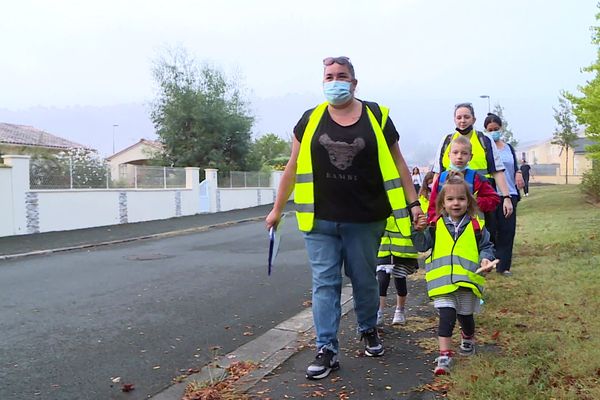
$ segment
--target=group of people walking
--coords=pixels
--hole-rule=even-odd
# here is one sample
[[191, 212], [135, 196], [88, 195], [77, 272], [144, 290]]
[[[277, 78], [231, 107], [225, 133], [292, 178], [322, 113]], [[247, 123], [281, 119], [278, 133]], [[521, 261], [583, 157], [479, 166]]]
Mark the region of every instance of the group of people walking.
[[343, 273], [351, 280], [358, 330], [365, 345], [365, 356], [380, 357], [386, 353], [376, 326], [385, 323], [383, 313], [388, 287], [393, 277], [397, 293], [393, 324], [406, 324], [405, 308], [407, 293], [406, 277], [418, 270], [418, 259], [424, 252], [431, 252], [425, 263], [427, 291], [439, 313], [438, 337], [440, 352], [434, 373], [447, 374], [454, 358], [450, 340], [457, 319], [461, 328], [460, 353], [467, 356], [475, 353], [475, 313], [479, 306], [485, 283], [484, 275], [493, 269], [504, 274], [510, 273], [519, 187], [524, 185], [513, 148], [498, 136], [503, 121], [495, 115], [489, 113], [483, 124], [488, 134], [474, 130], [475, 116], [473, 106], [468, 103], [457, 104], [454, 109], [455, 132], [442, 137], [432, 170], [422, 178], [418, 169], [409, 170], [398, 143], [399, 135], [389, 114], [389, 109], [376, 103], [357, 99], [354, 94], [358, 83], [353, 65], [348, 57], [328, 57], [323, 60], [323, 90], [325, 102], [305, 112], [295, 126], [290, 159], [283, 173], [273, 208], [266, 218], [267, 228], [276, 227], [293, 190], [298, 225], [303, 234], [312, 272], [312, 307], [316, 336], [317, 355], [306, 369], [307, 379], [323, 379], [339, 366], [338, 332], [341, 316], [341, 294]]

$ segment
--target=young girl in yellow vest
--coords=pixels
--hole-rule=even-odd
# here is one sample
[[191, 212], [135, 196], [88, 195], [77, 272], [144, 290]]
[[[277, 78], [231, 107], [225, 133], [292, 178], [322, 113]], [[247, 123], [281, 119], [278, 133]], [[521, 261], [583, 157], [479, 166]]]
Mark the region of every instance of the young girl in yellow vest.
[[432, 249], [431, 257], [426, 262], [426, 277], [428, 294], [434, 301], [434, 305], [439, 313], [438, 337], [440, 354], [436, 360], [437, 365], [434, 371], [436, 375], [447, 374], [453, 362], [452, 335], [457, 318], [461, 328], [461, 343], [459, 349], [461, 355], [469, 356], [475, 353], [475, 323], [473, 314], [478, 310], [485, 280], [483, 274], [490, 271], [496, 264], [493, 245], [488, 232], [476, 221], [477, 204], [462, 176], [456, 173], [451, 173], [436, 200], [437, 218], [428, 227], [425, 216], [420, 217], [413, 226], [413, 242], [416, 249], [423, 252]]

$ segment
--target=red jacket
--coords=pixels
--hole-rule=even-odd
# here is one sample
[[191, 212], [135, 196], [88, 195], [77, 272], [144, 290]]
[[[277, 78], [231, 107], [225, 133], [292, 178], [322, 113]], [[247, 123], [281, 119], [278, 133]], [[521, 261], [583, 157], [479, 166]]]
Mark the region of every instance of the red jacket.
[[[494, 211], [500, 203], [500, 197], [487, 180], [478, 173], [475, 173], [473, 187], [478, 207], [483, 213]], [[427, 220], [430, 224], [436, 217], [436, 200], [439, 189], [439, 174], [433, 182], [429, 200], [429, 206], [427, 212]]]

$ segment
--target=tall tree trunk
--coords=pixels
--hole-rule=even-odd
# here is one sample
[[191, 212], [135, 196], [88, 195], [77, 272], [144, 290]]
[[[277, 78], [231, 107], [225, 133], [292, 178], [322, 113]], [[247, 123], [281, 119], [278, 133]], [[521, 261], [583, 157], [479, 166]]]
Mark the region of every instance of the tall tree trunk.
[[566, 154], [565, 171], [565, 183], [568, 184], [568, 153], [569, 147], [567, 144], [566, 149]]

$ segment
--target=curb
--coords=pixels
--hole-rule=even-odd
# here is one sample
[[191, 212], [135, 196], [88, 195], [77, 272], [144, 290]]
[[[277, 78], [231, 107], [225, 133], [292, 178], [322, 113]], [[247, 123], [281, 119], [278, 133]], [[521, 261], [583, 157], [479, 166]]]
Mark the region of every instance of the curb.
[[[312, 317], [312, 310], [308, 308], [287, 320], [279, 324], [262, 335], [231, 352], [217, 359], [212, 363], [203, 367], [199, 372], [190, 375], [181, 382], [173, 384], [162, 391], [148, 398], [155, 400], [181, 400], [187, 384], [194, 381], [202, 383], [217, 381], [226, 375], [226, 369], [235, 361], [252, 361], [258, 364], [258, 368], [250, 372], [234, 384], [235, 390], [241, 393], [246, 392], [267, 375], [293, 355], [304, 348], [312, 339], [310, 332], [314, 327]], [[352, 310], [352, 285], [343, 286], [341, 296], [342, 316]]]
[[48, 255], [54, 253], [100, 247], [148, 239], [154, 239], [171, 237], [176, 236], [207, 231], [212, 229], [234, 225], [239, 223], [259, 221], [264, 219], [264, 215], [259, 217], [255, 217], [232, 221], [196, 227], [139, 236], [113, 240], [109, 241], [93, 243], [43, 250], [39, 250], [22, 253], [4, 255], [0, 255], [0, 261], [10, 260], [32, 256]]

